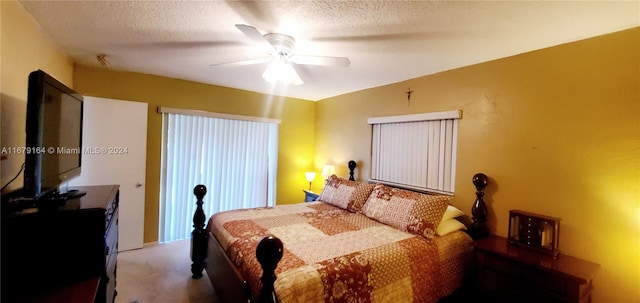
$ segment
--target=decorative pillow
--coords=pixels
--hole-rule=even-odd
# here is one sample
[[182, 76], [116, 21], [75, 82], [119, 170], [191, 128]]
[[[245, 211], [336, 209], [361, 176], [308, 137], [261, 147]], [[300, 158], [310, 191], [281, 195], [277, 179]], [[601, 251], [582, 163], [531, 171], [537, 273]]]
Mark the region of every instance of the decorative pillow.
[[374, 188], [362, 209], [362, 213], [366, 216], [396, 228], [400, 230], [430, 238], [434, 236], [436, 229], [440, 222], [447, 207], [451, 201], [451, 197], [440, 195], [430, 195], [391, 187], [381, 184], [377, 184]]
[[443, 236], [458, 230], [465, 230], [467, 229], [465, 225], [456, 219], [452, 218], [447, 220], [443, 220], [438, 226], [436, 233], [439, 236]]
[[335, 175], [331, 175], [327, 180], [324, 188], [318, 200], [348, 210], [352, 212], [356, 212], [360, 211], [370, 194], [375, 184], [357, 181], [352, 181], [340, 178]]
[[442, 221], [445, 221], [450, 219], [459, 217], [464, 215], [464, 213], [459, 209], [451, 205], [448, 205], [443, 216]]

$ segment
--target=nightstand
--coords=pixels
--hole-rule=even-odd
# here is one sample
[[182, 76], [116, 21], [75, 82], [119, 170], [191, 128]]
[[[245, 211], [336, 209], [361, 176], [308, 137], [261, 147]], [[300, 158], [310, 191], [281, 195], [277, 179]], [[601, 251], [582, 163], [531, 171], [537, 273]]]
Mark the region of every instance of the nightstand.
[[506, 238], [492, 236], [474, 242], [476, 288], [491, 302], [504, 302], [591, 303], [592, 277], [600, 267], [598, 264], [562, 254], [556, 257], [508, 244]]
[[303, 191], [305, 194], [305, 202], [310, 202], [315, 201], [318, 199], [319, 195], [308, 190], [303, 190]]

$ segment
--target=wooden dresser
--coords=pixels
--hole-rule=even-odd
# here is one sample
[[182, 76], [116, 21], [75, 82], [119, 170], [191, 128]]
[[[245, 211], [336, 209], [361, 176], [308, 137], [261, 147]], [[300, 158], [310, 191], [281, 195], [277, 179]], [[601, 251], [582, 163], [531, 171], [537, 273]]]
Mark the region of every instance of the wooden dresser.
[[520, 247], [507, 244], [506, 238], [492, 236], [474, 242], [476, 281], [476, 286], [485, 298], [491, 302], [501, 302], [536, 303], [540, 302], [551, 303], [591, 303], [592, 278], [600, 265], [566, 255], [561, 254], [557, 257]]
[[[10, 213], [3, 213], [2, 222], [2, 302], [58, 302], [55, 298], [65, 297], [67, 291], [88, 294], [86, 300], [73, 302], [84, 302], [113, 303], [115, 296], [118, 237], [118, 218], [119, 186], [114, 185], [92, 186], [77, 188], [86, 191], [86, 195], [79, 198], [67, 200], [59, 205], [27, 209]], [[40, 206], [49, 201], [41, 201]], [[95, 297], [89, 296], [95, 292]]]

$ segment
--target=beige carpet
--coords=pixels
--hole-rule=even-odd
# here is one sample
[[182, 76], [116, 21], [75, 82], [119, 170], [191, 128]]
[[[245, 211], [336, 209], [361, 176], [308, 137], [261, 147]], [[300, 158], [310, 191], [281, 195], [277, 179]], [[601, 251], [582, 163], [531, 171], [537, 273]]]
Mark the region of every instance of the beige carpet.
[[190, 240], [182, 240], [174, 242], [149, 246], [141, 249], [122, 252], [118, 253], [117, 274], [117, 290], [116, 303], [204, 303], [217, 303], [213, 289], [206, 273], [201, 279], [192, 279], [190, 269], [191, 262], [190, 257]]

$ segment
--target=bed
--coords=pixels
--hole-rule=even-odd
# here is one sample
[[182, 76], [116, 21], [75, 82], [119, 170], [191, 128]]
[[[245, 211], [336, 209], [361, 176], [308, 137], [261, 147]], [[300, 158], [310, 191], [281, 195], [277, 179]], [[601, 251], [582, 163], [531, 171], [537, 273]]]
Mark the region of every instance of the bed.
[[318, 201], [265, 208], [235, 210], [217, 213], [207, 219], [200, 207], [207, 188], [199, 185], [193, 190], [198, 198], [198, 209], [194, 215], [194, 228], [191, 251], [193, 278], [200, 278], [204, 268], [221, 302], [280, 302], [284, 303], [307, 302], [435, 302], [458, 289], [467, 277], [472, 256], [472, 239], [465, 225], [456, 219], [464, 213], [450, 205], [451, 197], [425, 194], [378, 184], [342, 179], [334, 175], [329, 177]]

